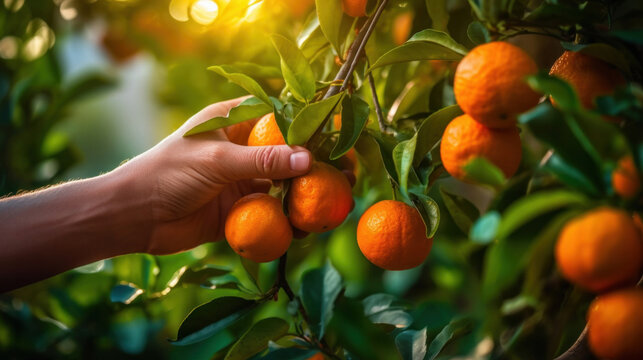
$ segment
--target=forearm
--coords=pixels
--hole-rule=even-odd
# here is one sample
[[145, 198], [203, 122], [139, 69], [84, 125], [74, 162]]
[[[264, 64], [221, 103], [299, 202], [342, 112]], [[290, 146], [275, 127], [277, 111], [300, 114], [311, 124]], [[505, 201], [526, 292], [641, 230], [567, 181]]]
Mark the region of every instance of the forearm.
[[89, 179], [71, 182], [31, 193], [0, 200], [0, 292], [16, 288], [91, 262], [127, 253], [144, 251], [151, 227], [151, 210], [136, 188], [127, 187], [127, 175], [112, 173]]

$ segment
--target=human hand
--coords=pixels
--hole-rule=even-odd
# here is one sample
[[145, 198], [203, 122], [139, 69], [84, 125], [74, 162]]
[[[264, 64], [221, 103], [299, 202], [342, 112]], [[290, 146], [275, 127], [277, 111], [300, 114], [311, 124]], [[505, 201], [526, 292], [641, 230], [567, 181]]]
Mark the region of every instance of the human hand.
[[220, 240], [223, 236], [225, 219], [229, 210], [237, 199], [250, 193], [269, 191], [271, 179], [285, 179], [305, 174], [310, 168], [312, 160], [311, 154], [304, 147], [274, 146], [248, 147], [230, 143], [222, 129], [183, 138], [186, 132], [202, 122], [217, 116], [224, 116], [244, 99], [240, 98], [210, 105], [195, 115], [177, 130], [151, 149], [113, 171], [130, 180], [123, 182], [137, 189], [134, 193], [142, 195], [138, 201], [147, 202], [150, 213], [149, 235], [141, 250], [153, 254], [167, 254], [189, 249], [208, 241]]

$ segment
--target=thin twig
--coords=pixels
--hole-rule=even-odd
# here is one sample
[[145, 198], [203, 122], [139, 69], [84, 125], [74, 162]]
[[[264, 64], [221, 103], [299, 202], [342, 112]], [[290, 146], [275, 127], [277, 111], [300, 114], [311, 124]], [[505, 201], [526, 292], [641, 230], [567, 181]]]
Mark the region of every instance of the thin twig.
[[370, 71], [368, 74], [368, 79], [370, 86], [377, 117], [379, 126], [381, 132], [386, 132], [386, 125], [384, 121], [384, 118], [377, 93], [375, 84], [373, 76]]

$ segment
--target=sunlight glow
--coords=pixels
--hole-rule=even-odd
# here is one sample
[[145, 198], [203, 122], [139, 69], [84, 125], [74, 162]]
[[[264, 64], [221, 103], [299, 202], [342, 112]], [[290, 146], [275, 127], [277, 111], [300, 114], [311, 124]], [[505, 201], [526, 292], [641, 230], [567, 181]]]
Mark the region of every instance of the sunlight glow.
[[198, 0], [191, 6], [190, 14], [193, 20], [198, 23], [202, 25], [209, 25], [215, 20], [218, 15], [218, 5], [214, 1], [210, 0]]

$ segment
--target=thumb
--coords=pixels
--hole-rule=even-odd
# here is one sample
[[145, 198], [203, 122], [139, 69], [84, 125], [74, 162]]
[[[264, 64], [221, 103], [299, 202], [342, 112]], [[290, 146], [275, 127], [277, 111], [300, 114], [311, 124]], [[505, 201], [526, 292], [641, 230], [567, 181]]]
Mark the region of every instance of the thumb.
[[292, 147], [287, 145], [269, 146], [245, 146], [230, 144], [229, 156], [225, 156], [217, 160], [219, 163], [219, 168], [226, 177], [232, 181], [260, 178], [269, 179], [283, 179], [303, 175], [309, 171], [312, 163], [312, 155], [308, 150], [300, 146]]

